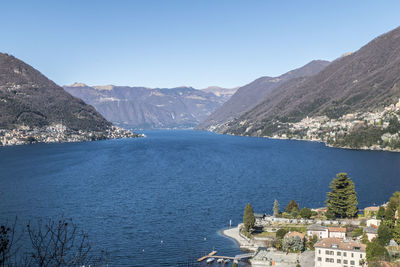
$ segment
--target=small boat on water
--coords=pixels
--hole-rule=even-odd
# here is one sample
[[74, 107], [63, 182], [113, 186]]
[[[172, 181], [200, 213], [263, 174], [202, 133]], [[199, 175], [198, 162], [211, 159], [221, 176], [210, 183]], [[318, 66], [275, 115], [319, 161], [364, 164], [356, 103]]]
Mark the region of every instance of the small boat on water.
[[207, 264], [211, 263], [215, 261], [215, 258], [208, 258], [206, 262], [207, 262]]
[[221, 258], [217, 260], [217, 263], [223, 263], [225, 261]]
[[230, 262], [230, 259], [225, 259], [224, 262], [225, 264]]

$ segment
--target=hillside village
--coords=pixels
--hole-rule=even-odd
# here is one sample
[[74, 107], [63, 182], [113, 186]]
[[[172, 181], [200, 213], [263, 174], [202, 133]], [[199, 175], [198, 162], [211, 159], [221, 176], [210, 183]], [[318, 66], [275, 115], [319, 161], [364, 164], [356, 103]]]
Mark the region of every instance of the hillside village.
[[344, 115], [337, 119], [330, 119], [326, 116], [307, 117], [296, 123], [287, 123], [275, 122], [278, 129], [281, 129], [271, 138], [284, 139], [290, 139], [307, 140], [324, 142], [328, 145], [346, 148], [354, 148], [378, 150], [391, 150], [400, 151], [400, 138], [399, 134], [400, 130], [400, 100], [395, 104], [389, 105], [380, 111], [361, 113], [351, 113]]
[[23, 125], [14, 129], [0, 129], [0, 146], [20, 145], [34, 143], [47, 143], [70, 142], [92, 141], [94, 140], [128, 138], [139, 137], [140, 135], [116, 126], [112, 126], [105, 132], [98, 132], [78, 130], [78, 131], [69, 130], [65, 125], [58, 123], [54, 123], [48, 126], [40, 128], [33, 128]]

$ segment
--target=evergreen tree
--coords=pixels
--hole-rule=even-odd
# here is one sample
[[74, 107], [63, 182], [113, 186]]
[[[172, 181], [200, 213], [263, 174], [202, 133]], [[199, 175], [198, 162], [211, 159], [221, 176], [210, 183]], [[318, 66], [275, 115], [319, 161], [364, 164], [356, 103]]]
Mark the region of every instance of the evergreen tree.
[[376, 216], [377, 218], [378, 219], [383, 220], [385, 215], [385, 208], [382, 206], [380, 206]]
[[273, 215], [274, 217], [278, 217], [280, 212], [280, 209], [279, 204], [277, 200], [274, 201], [273, 210]]
[[298, 212], [299, 210], [298, 202], [297, 204], [294, 200], [290, 200], [290, 202], [288, 204], [286, 208], [286, 212], [288, 213], [292, 213], [292, 212], [295, 208]]
[[351, 218], [356, 216], [357, 212], [357, 207], [358, 203], [356, 194], [355, 190], [355, 186], [351, 179], [348, 177], [346, 173], [338, 173], [335, 179], [333, 179], [330, 185], [331, 191], [327, 193], [327, 198], [326, 202], [328, 210], [327, 216], [331, 218]]
[[388, 251], [386, 249], [378, 240], [374, 239], [373, 241], [368, 243], [366, 247], [366, 256], [367, 260], [369, 263], [374, 261], [383, 260], [387, 260], [389, 257]]
[[393, 236], [391, 229], [384, 223], [381, 223], [378, 229], [378, 240], [381, 245], [386, 246], [392, 238]]
[[393, 239], [397, 242], [395, 243], [400, 244], [400, 220], [397, 220], [397, 222], [394, 228], [393, 233]]
[[363, 244], [367, 244], [369, 241], [368, 237], [366, 233], [367, 232], [363, 232], [362, 238], [361, 241]]
[[312, 213], [311, 209], [305, 207], [301, 209], [300, 213], [301, 217], [306, 219], [310, 219], [312, 215]]
[[245, 231], [249, 232], [250, 229], [254, 227], [255, 223], [255, 218], [252, 206], [250, 203], [248, 203], [245, 208], [244, 213], [243, 220]]

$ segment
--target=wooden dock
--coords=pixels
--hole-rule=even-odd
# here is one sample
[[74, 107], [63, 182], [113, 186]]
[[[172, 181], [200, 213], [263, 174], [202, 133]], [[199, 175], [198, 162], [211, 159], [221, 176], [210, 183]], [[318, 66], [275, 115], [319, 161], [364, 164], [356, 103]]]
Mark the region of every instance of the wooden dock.
[[200, 262], [210, 257], [211, 257], [217, 253], [217, 251], [213, 251], [207, 255], [202, 257], [197, 260], [199, 262]]
[[254, 253], [250, 253], [237, 255], [234, 257], [226, 256], [222, 256], [214, 255], [218, 252], [217, 251], [213, 251], [206, 255], [198, 259], [197, 258], [197, 262], [200, 262], [208, 258], [209, 258], [224, 259], [237, 260], [241, 260], [247, 258], [253, 257], [254, 255]]

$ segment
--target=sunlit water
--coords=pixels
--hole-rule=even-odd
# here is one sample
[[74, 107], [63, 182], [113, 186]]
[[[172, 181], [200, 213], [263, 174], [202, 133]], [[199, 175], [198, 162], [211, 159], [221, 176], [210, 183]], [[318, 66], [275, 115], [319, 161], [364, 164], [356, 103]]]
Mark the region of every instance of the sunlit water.
[[252, 202], [255, 212], [271, 212], [274, 198], [284, 207], [290, 199], [296, 200], [301, 206], [316, 207], [323, 206], [330, 180], [339, 172], [347, 172], [355, 183], [360, 207], [384, 203], [395, 190], [400, 190], [400, 153], [347, 150], [329, 148], [319, 143], [227, 136], [195, 131], [146, 131], [147, 138], [63, 144], [40, 144], [0, 148], [0, 222], [11, 220], [17, 215], [20, 222], [62, 215], [70, 217], [86, 231], [97, 248], [108, 250], [113, 266], [187, 266], [188, 262], [214, 249], [221, 255], [233, 256], [241, 252], [236, 243], [220, 235], [219, 230], [229, 226], [229, 220], [236, 224], [241, 221], [245, 204]]

